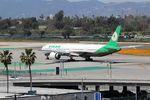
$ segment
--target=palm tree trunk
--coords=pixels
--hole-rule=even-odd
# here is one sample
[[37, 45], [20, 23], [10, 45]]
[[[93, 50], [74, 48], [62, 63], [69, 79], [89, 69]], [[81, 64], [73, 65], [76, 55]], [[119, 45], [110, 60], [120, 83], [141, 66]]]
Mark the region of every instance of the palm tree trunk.
[[32, 91], [32, 76], [31, 69], [31, 65], [29, 65], [29, 69], [30, 81], [30, 91]]
[[9, 78], [8, 71], [8, 67], [6, 63], [5, 67], [6, 67], [7, 79], [7, 93], [9, 93]]

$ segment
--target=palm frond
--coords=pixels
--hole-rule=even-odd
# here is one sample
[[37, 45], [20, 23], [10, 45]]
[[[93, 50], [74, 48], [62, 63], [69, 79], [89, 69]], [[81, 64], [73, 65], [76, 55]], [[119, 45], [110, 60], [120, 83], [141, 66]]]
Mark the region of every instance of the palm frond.
[[26, 65], [30, 65], [34, 63], [36, 58], [35, 53], [36, 52], [32, 52], [32, 49], [25, 49], [25, 54], [23, 51], [21, 54], [20, 58], [23, 64], [24, 62]]
[[11, 64], [12, 58], [13, 60], [12, 53], [9, 52], [9, 50], [5, 50], [2, 52], [0, 52], [0, 60], [5, 66], [5, 67], [9, 64]]

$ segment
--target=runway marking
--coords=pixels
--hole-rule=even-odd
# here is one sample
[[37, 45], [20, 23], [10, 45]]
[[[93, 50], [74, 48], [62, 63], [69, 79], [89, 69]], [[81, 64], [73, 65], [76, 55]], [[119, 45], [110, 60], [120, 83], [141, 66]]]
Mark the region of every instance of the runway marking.
[[142, 65], [142, 64], [138, 64], [140, 67], [146, 70], [148, 68]]
[[0, 48], [0, 50], [14, 50], [16, 48]]
[[[108, 69], [110, 68], [104, 67], [80, 67], [78, 68], [65, 68], [63, 71], [69, 72], [68, 71], [70, 72], [75, 71], [83, 71], [96, 70]], [[55, 69], [45, 69], [41, 70], [32, 70], [32, 72], [54, 72], [57, 70]], [[25, 70], [21, 70], [23, 71], [18, 71], [15, 73], [26, 73], [29, 71]], [[3, 74], [4, 74], [7, 72], [5, 71], [0, 72]], [[111, 68], [113, 69], [117, 69], [119, 68], [113, 67]], [[9, 73], [14, 73], [14, 71], [9, 71]], [[61, 68], [60, 71], [62, 71]]]

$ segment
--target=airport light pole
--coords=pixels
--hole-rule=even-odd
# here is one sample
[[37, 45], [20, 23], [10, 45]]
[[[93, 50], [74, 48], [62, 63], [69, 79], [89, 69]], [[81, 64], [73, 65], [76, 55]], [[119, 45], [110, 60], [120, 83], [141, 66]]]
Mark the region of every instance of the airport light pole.
[[110, 75], [110, 79], [112, 79], [112, 69], [111, 62], [112, 64], [111, 60], [109, 63]]
[[14, 62], [14, 78], [16, 79], [17, 78], [16, 71], [17, 62]]
[[21, 62], [19, 62], [19, 63], [20, 73], [21, 71]]
[[106, 61], [107, 65], [107, 73], [106, 77], [109, 78], [109, 63], [107, 62]]
[[64, 76], [64, 60], [62, 60], [62, 70]]
[[112, 80], [112, 64], [111, 66], [112, 62], [110, 61], [107, 62], [107, 66], [108, 70], [107, 68], [107, 74], [110, 80], [111, 78]]
[[64, 76], [64, 60], [60, 60], [60, 66], [61, 76], [61, 78], [63, 74]]
[[59, 69], [61, 77], [62, 77], [62, 60], [60, 60], [60, 68]]

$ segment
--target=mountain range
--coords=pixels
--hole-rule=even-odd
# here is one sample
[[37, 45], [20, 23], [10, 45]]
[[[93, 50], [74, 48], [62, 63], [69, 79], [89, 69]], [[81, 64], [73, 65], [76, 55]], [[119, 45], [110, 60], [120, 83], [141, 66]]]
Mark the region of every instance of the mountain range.
[[33, 16], [38, 17], [42, 14], [46, 16], [53, 15], [59, 11], [60, 10], [64, 10], [65, 17], [66, 16], [72, 16], [76, 15], [81, 16], [90, 16], [90, 17], [94, 15], [95, 16], [111, 16], [112, 14], [115, 16], [121, 15], [120, 16], [132, 14], [133, 15], [145, 15], [150, 16], [150, 2], [133, 2], [117, 3], [111, 2], [113, 3], [104, 3], [97, 0], [93, 0], [76, 2], [70, 2], [66, 0], [0, 0], [0, 16], [2, 16], [4, 18], [10, 17], [14, 18], [21, 17], [31, 17]]

